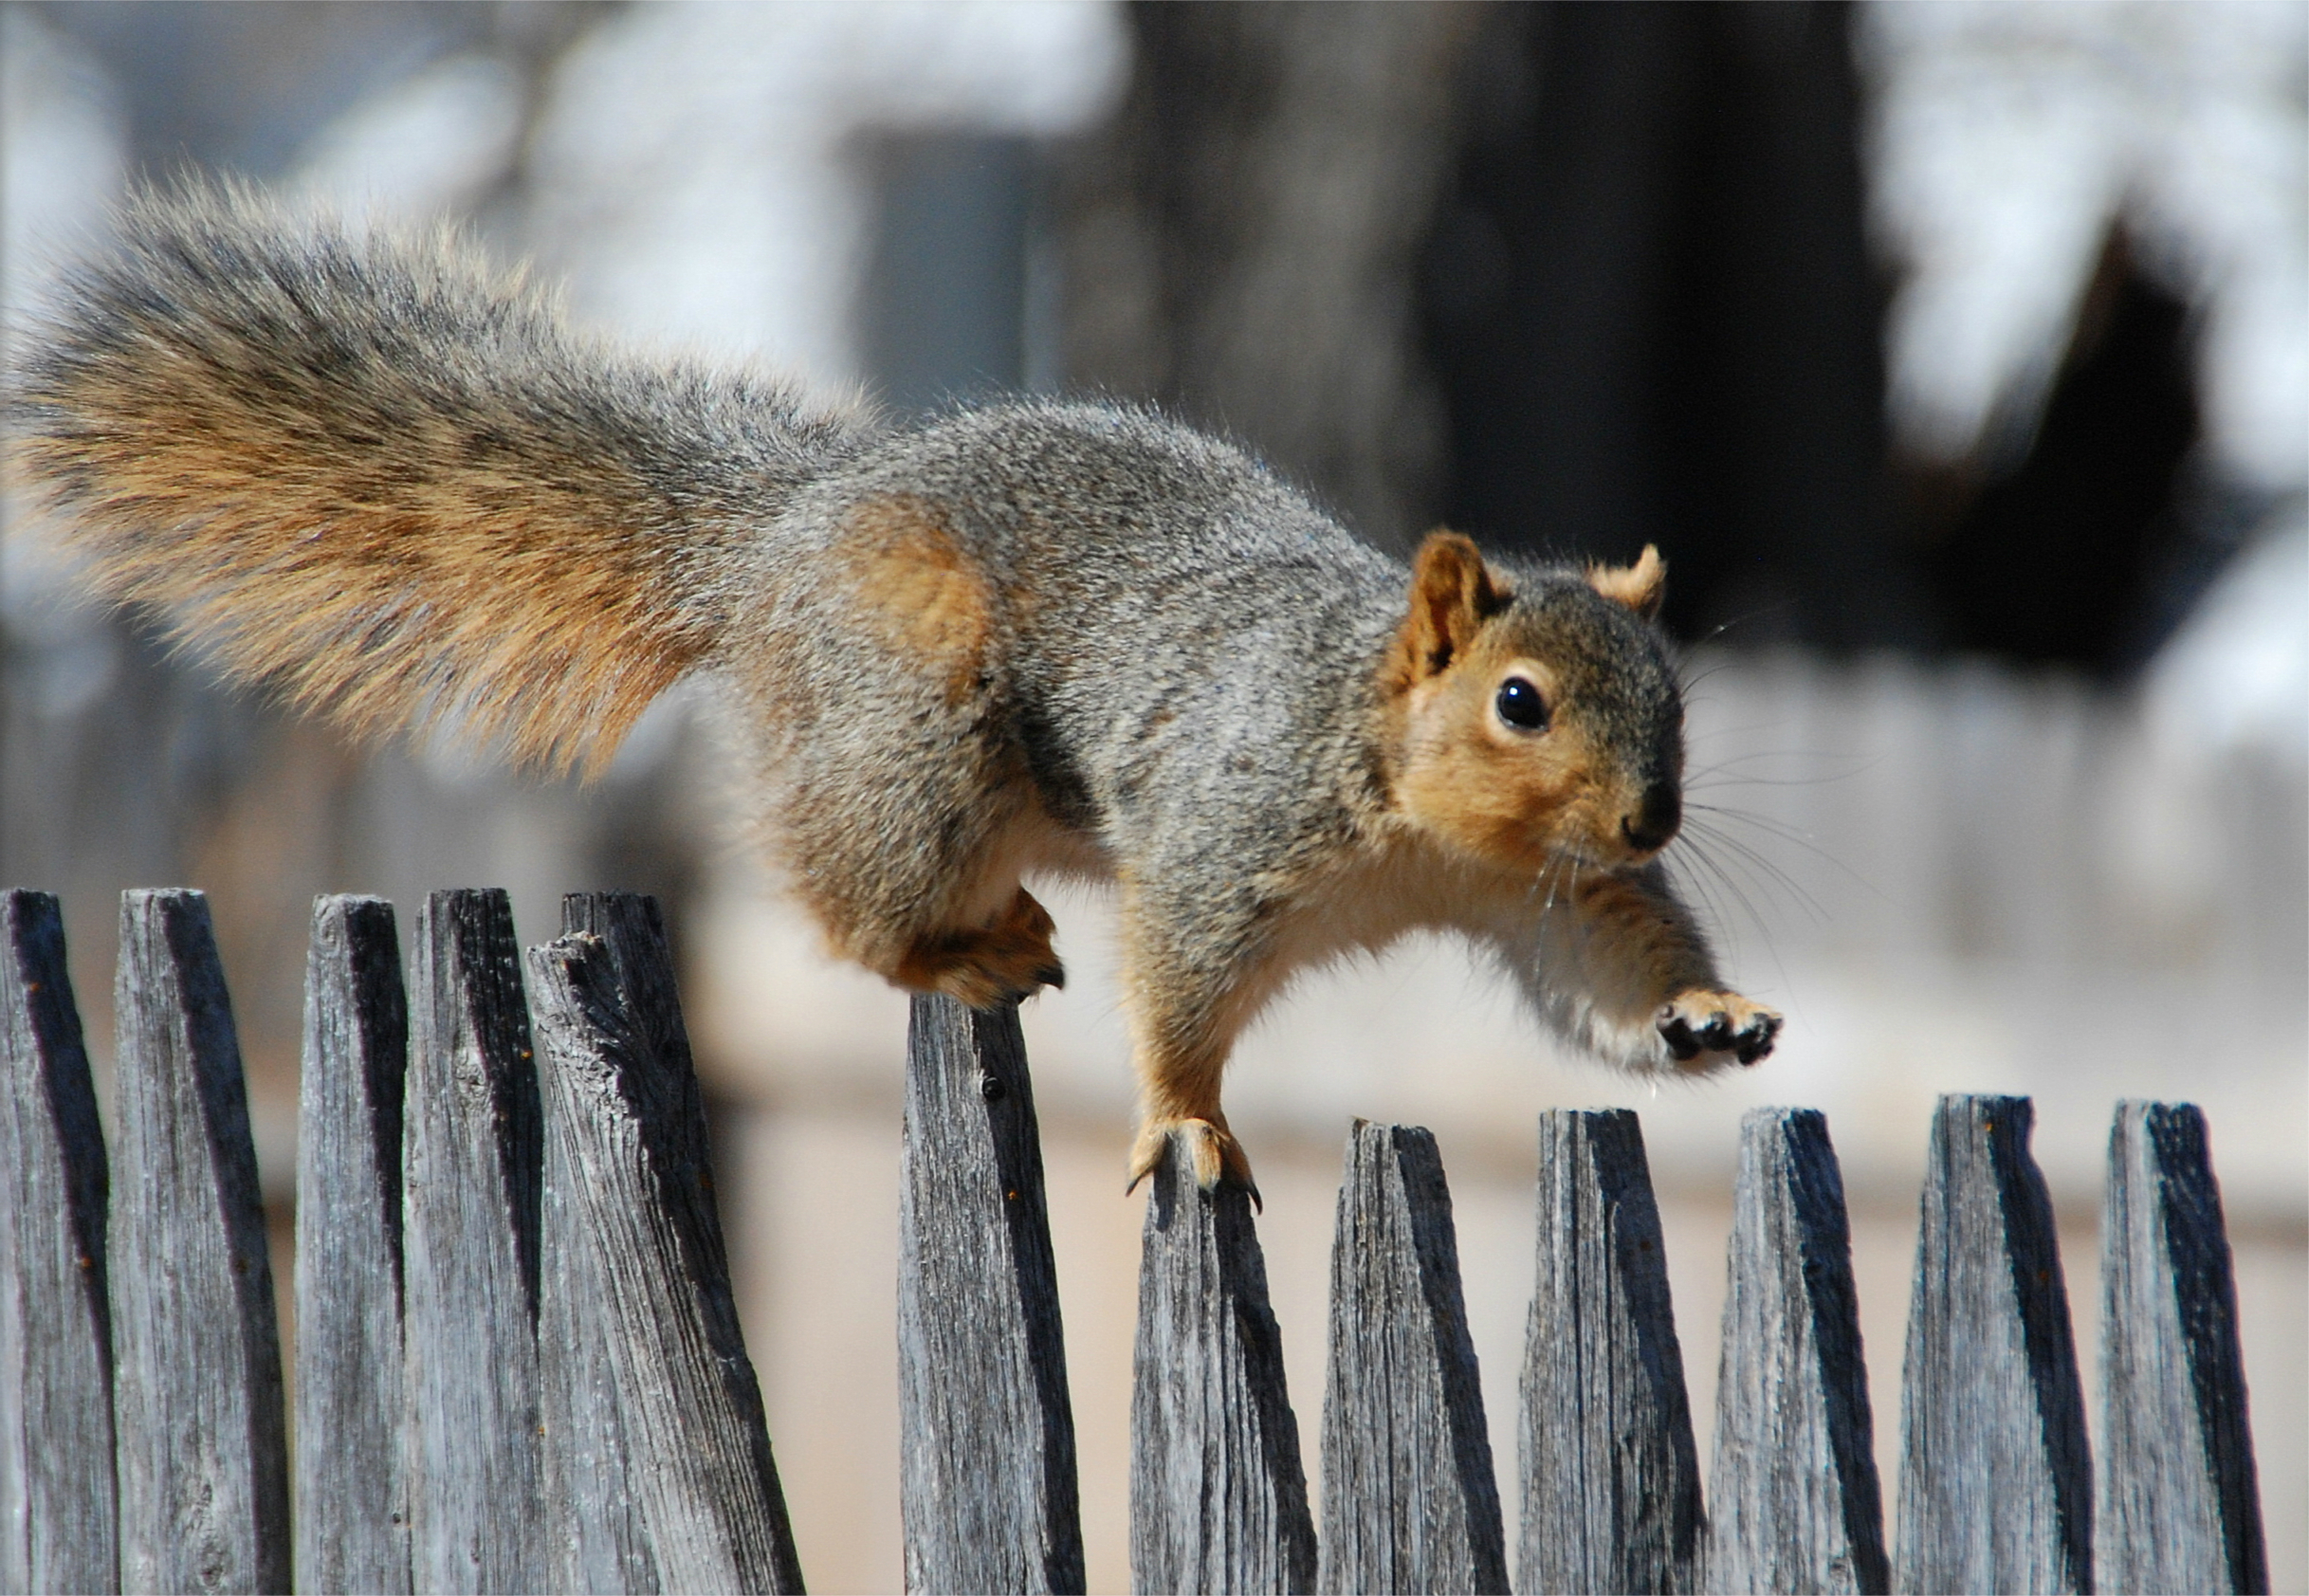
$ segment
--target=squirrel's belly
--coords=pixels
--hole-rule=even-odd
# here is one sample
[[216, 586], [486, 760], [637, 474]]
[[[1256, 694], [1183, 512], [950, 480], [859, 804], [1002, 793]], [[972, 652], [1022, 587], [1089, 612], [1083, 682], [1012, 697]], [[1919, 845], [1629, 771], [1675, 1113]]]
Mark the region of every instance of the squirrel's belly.
[[1057, 821], [1039, 801], [1029, 801], [995, 836], [964, 912], [964, 923], [982, 923], [1005, 910], [1025, 876], [1042, 876], [1106, 884], [1115, 880], [1114, 857], [1094, 836]]

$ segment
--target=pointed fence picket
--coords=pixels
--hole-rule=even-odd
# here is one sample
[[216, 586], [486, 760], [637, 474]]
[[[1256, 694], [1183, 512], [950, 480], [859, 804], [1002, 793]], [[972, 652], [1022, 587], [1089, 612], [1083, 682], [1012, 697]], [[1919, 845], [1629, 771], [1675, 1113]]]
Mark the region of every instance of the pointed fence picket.
[[107, 1257], [113, 1334], [115, 1460], [119, 1488], [119, 1573], [123, 1590], [285, 1589], [290, 1576], [289, 1498], [283, 1380], [269, 1255], [233, 1020], [204, 896], [188, 890], [134, 890], [123, 895], [116, 997], [118, 1049]]
[[1015, 1004], [976, 1014], [947, 997], [914, 1000], [907, 1058], [898, 1319], [906, 1577], [909, 1589], [1068, 1591], [1084, 1586], [1073, 1430], [1033, 1093]]
[[1881, 1507], [1842, 1182], [1823, 1116], [1813, 1110], [1767, 1108], [1745, 1115], [1728, 1265], [1710, 1501], [1706, 1587], [1712, 1592], [1879, 1591], [1889, 1587]]
[[2098, 1577], [2112, 1590], [2231, 1592], [2267, 1590], [2269, 1580], [2237, 1320], [2231, 1257], [2203, 1116], [2193, 1105], [2121, 1101], [2112, 1131], [2103, 1223], [2101, 1376], [2104, 1393], [2104, 1458], [2098, 1503]]
[[57, 899], [44, 892], [0, 893], [0, 1587], [9, 1590], [106, 1590], [119, 1588], [113, 1354], [107, 1261], [108, 1165], [86, 1053], [66, 966], [64, 930]]
[[1280, 1330], [1272, 1310], [1249, 1193], [1235, 1184], [1202, 1192], [1191, 1175], [1188, 1152], [1176, 1138], [1151, 1177], [1144, 1233], [1131, 1416], [1131, 1566], [1134, 1589], [1145, 1591], [1307, 1591], [1316, 1573], [1316, 1548], [1294, 1416], [1286, 1389]]
[[1637, 1115], [1626, 1109], [1587, 1111], [1552, 1110], [1541, 1115], [1536, 1281], [1529, 1318], [1521, 1393], [1522, 1521], [1516, 1589], [1534, 1592], [1688, 1591], [1697, 1589], [1703, 1524], [1698, 1470], [1658, 1213]]
[[1507, 1587], [1506, 1555], [1495, 1472], [1463, 1301], [1449, 1193], [1435, 1138], [1421, 1128], [1358, 1123], [1349, 1134], [1332, 1252], [1329, 1367], [1323, 1424], [1324, 1500], [1317, 1587], [1324, 1592], [1500, 1590]]
[[564, 900], [564, 937], [529, 952], [546, 1128], [541, 1248], [543, 1262], [539, 1355], [548, 1548], [555, 1589], [800, 1591], [802, 1584], [756, 1379], [739, 1328], [709, 1167], [705, 1110], [674, 990], [672, 959], [654, 902], [630, 894], [593, 894]]
[[[406, 994], [391, 905], [357, 896], [320, 900], [308, 966], [297, 1224], [297, 1448], [289, 1457], [266, 1246], [229, 1000], [198, 892], [132, 891], [122, 905], [116, 1134], [103, 1144], [52, 897], [0, 893], [0, 1589], [304, 1590], [800, 1590], [801, 1581], [758, 1387], [736, 1320], [695, 1075], [656, 906], [632, 894], [572, 895], [560, 939], [521, 956], [503, 892], [437, 892], [423, 906]], [[1537, 1278], [1520, 1370], [1518, 1590], [2266, 1590], [2267, 1572], [2227, 1242], [2202, 1116], [2189, 1105], [2118, 1105], [2102, 1228], [2104, 1458], [2095, 1477], [2057, 1240], [2024, 1098], [1948, 1097], [1935, 1110], [1903, 1372], [1901, 1469], [1888, 1547], [1840, 1175], [1823, 1118], [1808, 1110], [1755, 1110], [1741, 1127], [1709, 1503], [1704, 1503], [1655, 1202], [1634, 1113], [1553, 1110], [1541, 1119]], [[1439, 1149], [1422, 1128], [1358, 1124], [1349, 1136], [1335, 1232], [1318, 1536], [1248, 1193], [1199, 1190], [1174, 1153], [1154, 1175], [1145, 1220], [1133, 1407], [1132, 1577], [1139, 1590], [1503, 1590], [1508, 1547]], [[1074, 1442], [1031, 1082], [1015, 1014], [923, 999], [909, 1033], [899, 1327], [906, 1567], [909, 1589], [1067, 1591], [1084, 1587]]]
[[412, 1589], [407, 1464], [401, 1439], [405, 1421], [403, 1194], [402, 1154], [409, 1024], [393, 905], [377, 898], [339, 896], [317, 901], [308, 957], [301, 1084], [296, 1256], [296, 1514], [294, 1573], [300, 1589], [407, 1595]]
[[1954, 1095], [1940, 1099], [1933, 1127], [1902, 1382], [1902, 1455], [1893, 1580], [1903, 1590], [2091, 1591], [2091, 1468], [2080, 1377], [2051, 1202], [2029, 1147], [2034, 1110], [2026, 1098]]
[[485, 1593], [544, 1588], [551, 1581], [542, 1520], [537, 1347], [539, 1211], [541, 1193], [541, 1117], [531, 1037], [508, 898], [496, 891], [434, 891], [425, 905], [417, 927], [403, 1146], [405, 1352], [412, 1585], [423, 1591]]

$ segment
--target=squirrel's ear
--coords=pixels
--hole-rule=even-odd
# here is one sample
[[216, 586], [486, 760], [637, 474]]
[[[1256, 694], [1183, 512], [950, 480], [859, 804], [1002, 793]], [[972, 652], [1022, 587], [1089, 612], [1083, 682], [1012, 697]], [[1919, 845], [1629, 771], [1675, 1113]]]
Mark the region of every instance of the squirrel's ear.
[[1647, 544], [1635, 563], [1622, 567], [1590, 566], [1586, 576], [1591, 586], [1602, 596], [1623, 604], [1646, 620], [1656, 618], [1664, 596], [1665, 563], [1654, 545]]
[[1442, 670], [1468, 646], [1484, 621], [1506, 607], [1510, 596], [1494, 579], [1474, 542], [1462, 534], [1439, 530], [1428, 535], [1415, 557], [1408, 614], [1401, 633], [1402, 662], [1408, 681], [1416, 681]]

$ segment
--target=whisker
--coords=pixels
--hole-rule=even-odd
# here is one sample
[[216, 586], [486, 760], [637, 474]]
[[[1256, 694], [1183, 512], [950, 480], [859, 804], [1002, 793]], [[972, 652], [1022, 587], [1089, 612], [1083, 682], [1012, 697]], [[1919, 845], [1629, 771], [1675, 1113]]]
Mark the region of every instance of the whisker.
[[1772, 788], [1807, 788], [1844, 779], [1841, 777], [1773, 778], [1744, 775], [1719, 775], [1710, 771], [1698, 779], [1687, 779], [1682, 784], [1685, 794], [1702, 791], [1715, 791], [1732, 787], [1750, 786]]
[[1700, 837], [1695, 839], [1679, 862], [1693, 866], [1689, 877], [1695, 889], [1703, 891], [1710, 901], [1711, 912], [1726, 923], [1731, 919], [1718, 901], [1703, 885], [1702, 871], [1724, 891], [1731, 893], [1738, 902], [1759, 932], [1768, 936], [1769, 927], [1740, 888], [1724, 864], [1702, 845], [1713, 839]]
[[[1761, 750], [1727, 759], [1712, 761], [1686, 772], [1686, 785], [1703, 778], [1725, 778], [1754, 782], [1760, 785], [1822, 785], [1848, 780], [1880, 767], [1888, 756], [1844, 756], [1845, 762], [1838, 768], [1824, 768], [1825, 758], [1800, 750]], [[1761, 776], [1743, 774], [1744, 766], [1765, 761], [1811, 761], [1816, 768], [1801, 776]]]
[[1809, 833], [1778, 818], [1743, 810], [1710, 804], [1695, 803], [1686, 807], [1723, 821], [1737, 821], [1756, 828], [1778, 840], [1799, 847], [1839, 871], [1863, 889], [1879, 897], [1884, 895], [1883, 890], [1858, 871], [1815, 842]]
[[[1695, 845], [1677, 859], [1678, 873], [1696, 890], [1705, 892], [1699, 871], [1702, 868], [1734, 897], [1756, 928], [1765, 949], [1774, 966], [1782, 989], [1792, 993], [1795, 986], [1771, 928], [1724, 864], [1704, 849]], [[1719, 918], [1719, 924], [1729, 924], [1729, 918]]]
[[1690, 662], [1681, 658], [1677, 661], [1676, 668], [1679, 689], [1688, 701], [1695, 688], [1729, 669], [1735, 662], [1731, 656], [1718, 656], [1696, 675], [1686, 674]]
[[1824, 910], [1783, 867], [1742, 840], [1707, 824], [1694, 821], [1686, 823], [1693, 841], [1720, 855], [1715, 862], [1727, 869], [1735, 862], [1758, 887], [1768, 886], [1786, 895], [1789, 902], [1805, 907], [1809, 912], [1824, 920]]
[[[1687, 816], [1686, 828], [1713, 845], [1730, 850], [1745, 861], [1765, 871], [1792, 891], [1801, 890], [1788, 871], [1751, 843], [1727, 831], [1713, 820]], [[1801, 835], [1770, 834], [1777, 838], [1809, 848]], [[1765, 823], [1760, 817], [1735, 814], [1717, 817], [1745, 819], [1764, 827]]]
[[[1700, 732], [1687, 735], [1687, 743], [1702, 743], [1729, 737], [1751, 737], [1761, 733], [1784, 730], [1796, 723], [1790, 716], [1743, 725], [1730, 725], [1711, 726]], [[1789, 755], [1805, 754], [1811, 751], [1803, 749], [1787, 750]]]
[[1786, 981], [1786, 974], [1771, 929], [1750, 898], [1716, 860], [1696, 853], [1681, 862], [1686, 867], [1678, 871], [1681, 881], [1708, 904], [1713, 924], [1728, 927], [1737, 923], [1720, 894], [1727, 894], [1755, 930]]
[[[1718, 925], [1729, 924], [1731, 917], [1718, 891], [1717, 882], [1721, 875], [1721, 867], [1701, 852], [1688, 850], [1685, 856], [1677, 861], [1676, 877], [1699, 898], [1710, 921]], [[1758, 930], [1768, 937], [1768, 933], [1759, 925]]]
[[1793, 597], [1775, 601], [1724, 620], [1684, 646], [1688, 651], [1703, 651], [1735, 628], [1794, 607]]
[[1735, 865], [1758, 890], [1769, 896], [1776, 895], [1799, 909], [1816, 926], [1823, 926], [1833, 918], [1820, 902], [1773, 861], [1734, 838], [1719, 833], [1704, 832], [1695, 838], [1730, 855], [1721, 859], [1709, 854], [1713, 865], [1730, 879]]

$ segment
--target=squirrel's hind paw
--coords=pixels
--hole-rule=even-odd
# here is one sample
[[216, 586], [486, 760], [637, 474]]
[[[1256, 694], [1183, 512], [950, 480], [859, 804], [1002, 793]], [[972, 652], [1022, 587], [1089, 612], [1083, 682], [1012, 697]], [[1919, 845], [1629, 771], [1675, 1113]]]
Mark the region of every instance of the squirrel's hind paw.
[[1143, 1124], [1132, 1151], [1127, 1193], [1161, 1167], [1167, 1150], [1175, 1144], [1200, 1188], [1207, 1192], [1225, 1182], [1244, 1187], [1256, 1208], [1264, 1205], [1241, 1146], [1223, 1124], [1198, 1118], [1150, 1119]]
[[1000, 918], [985, 927], [947, 932], [917, 944], [899, 969], [899, 983], [919, 990], [943, 992], [978, 1010], [1028, 997], [1043, 986], [1064, 989], [1066, 973], [1050, 942], [1055, 926], [1046, 909], [1022, 888]]
[[[1783, 1022], [1782, 1015], [1733, 993], [1693, 988], [1677, 996], [1658, 1011], [1656, 1028], [1678, 1064], [1697, 1059], [1704, 1054], [1730, 1054], [1743, 1066], [1754, 1064], [1770, 1054]], [[1704, 1069], [1718, 1061], [1711, 1059]]]

